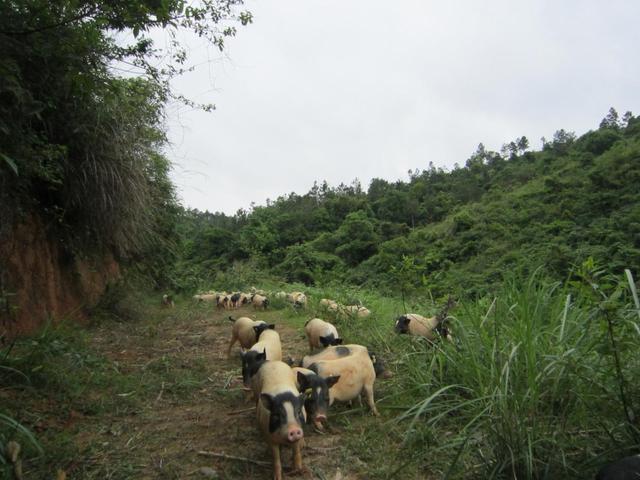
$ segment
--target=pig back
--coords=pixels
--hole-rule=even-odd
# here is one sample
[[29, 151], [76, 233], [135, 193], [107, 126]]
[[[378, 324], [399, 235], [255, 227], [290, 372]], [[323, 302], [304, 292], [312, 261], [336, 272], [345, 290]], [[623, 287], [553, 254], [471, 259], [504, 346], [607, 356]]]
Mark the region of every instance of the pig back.
[[321, 377], [326, 378], [333, 376], [340, 376], [339, 380], [330, 390], [330, 405], [336, 400], [341, 401], [349, 401], [357, 398], [365, 386], [372, 387], [376, 377], [373, 363], [367, 354], [357, 354], [333, 360], [323, 360], [309, 366], [310, 369], [317, 372]]
[[297, 391], [296, 375], [289, 365], [280, 361], [268, 361], [263, 364], [255, 375], [251, 378], [251, 387], [257, 399], [261, 393], [276, 394], [292, 387]]
[[246, 349], [251, 348], [256, 342], [256, 334], [253, 327], [264, 322], [262, 321], [255, 321], [247, 317], [239, 317], [234, 323], [232, 327], [236, 336], [239, 340], [242, 347]]
[[279, 334], [275, 330], [269, 329], [262, 332], [258, 342], [251, 348], [259, 351], [266, 350], [267, 360], [274, 361], [278, 361], [282, 360], [281, 343]]
[[429, 339], [433, 339], [434, 337], [433, 331], [437, 325], [437, 319], [434, 317], [428, 318], [415, 314], [407, 315], [408, 318], [411, 318], [411, 322], [409, 324], [409, 330], [411, 334], [425, 337]]
[[334, 360], [351, 356], [363, 354], [368, 355], [368, 350], [365, 346], [354, 344], [349, 344], [347, 345], [331, 346], [316, 354], [303, 357], [302, 363], [302, 367], [309, 368], [310, 365], [319, 361], [330, 360]]

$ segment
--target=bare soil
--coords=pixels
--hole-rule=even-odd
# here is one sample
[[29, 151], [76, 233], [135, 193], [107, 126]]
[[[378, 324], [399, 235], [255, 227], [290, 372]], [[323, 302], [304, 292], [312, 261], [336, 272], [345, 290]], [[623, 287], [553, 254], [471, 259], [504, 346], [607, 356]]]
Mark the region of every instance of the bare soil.
[[[206, 309], [195, 315], [180, 315], [170, 310], [157, 320], [136, 325], [110, 323], [92, 332], [92, 346], [101, 354], [109, 358], [120, 371], [144, 375], [145, 369], [181, 368], [198, 382], [181, 385], [180, 375], [170, 377], [143, 395], [143, 409], [130, 414], [71, 419], [81, 425], [80, 433], [74, 436], [74, 441], [87, 456], [79, 461], [76, 474], [81, 470], [101, 473], [99, 478], [207, 478], [201, 468], [206, 467], [216, 470], [220, 478], [272, 479], [271, 466], [231, 458], [203, 456], [198, 452], [208, 452], [271, 463], [270, 452], [255, 423], [255, 412], [243, 389], [240, 374], [239, 345], [235, 345], [230, 359], [226, 355], [231, 324], [227, 319], [228, 315], [257, 317], [269, 321], [275, 321], [283, 342], [283, 355], [298, 357], [305, 352], [306, 344], [300, 331], [277, 321], [277, 312], [257, 313], [250, 309], [222, 312]], [[341, 434], [344, 424], [332, 420], [330, 411], [330, 429], [323, 435], [306, 426], [303, 460], [309, 471], [304, 474], [286, 474], [286, 478], [351, 479], [366, 478], [355, 473], [362, 470], [362, 461], [349, 455], [341, 446]], [[368, 412], [349, 410], [342, 406], [340, 417], [349, 421], [367, 420]], [[286, 448], [282, 455], [285, 472], [291, 465], [291, 457]], [[136, 392], [119, 392], [123, 399]], [[70, 471], [70, 478], [77, 477]]]

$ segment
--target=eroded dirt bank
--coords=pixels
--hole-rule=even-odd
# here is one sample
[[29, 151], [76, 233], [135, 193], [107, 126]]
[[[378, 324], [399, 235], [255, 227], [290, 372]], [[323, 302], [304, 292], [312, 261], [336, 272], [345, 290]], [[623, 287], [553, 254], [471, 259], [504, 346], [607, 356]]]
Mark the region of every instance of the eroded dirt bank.
[[4, 234], [0, 242], [0, 336], [12, 337], [33, 332], [49, 321], [57, 322], [62, 319], [71, 319], [82, 322], [87, 318], [87, 311], [97, 303], [109, 283], [119, 278], [120, 274], [119, 265], [111, 255], [106, 255], [100, 258], [82, 259], [68, 254], [60, 243], [47, 233], [47, 227], [39, 217], [31, 214]]

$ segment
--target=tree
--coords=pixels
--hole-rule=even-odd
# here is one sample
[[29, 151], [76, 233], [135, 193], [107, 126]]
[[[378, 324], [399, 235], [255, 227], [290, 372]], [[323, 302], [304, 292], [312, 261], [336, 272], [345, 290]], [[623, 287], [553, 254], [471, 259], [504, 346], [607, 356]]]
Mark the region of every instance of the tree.
[[528, 139], [524, 136], [523, 136], [518, 139], [517, 138], [516, 144], [518, 156], [523, 154], [527, 151], [529, 147], [529, 143]]
[[608, 113], [604, 119], [600, 123], [599, 127], [604, 128], [619, 129], [621, 125], [619, 119], [617, 111], [611, 106]]
[[[174, 97], [194, 106], [192, 101], [172, 94], [169, 80], [188, 69], [188, 51], [178, 40], [177, 31], [190, 30], [222, 49], [226, 38], [236, 34], [236, 25], [251, 23], [251, 13], [237, 11], [241, 0], [214, 0], [191, 5], [179, 0], [104, 1], [92, 0], [8, 0], [0, 3], [0, 156], [0, 204], [12, 207], [2, 209], [0, 223], [12, 224], [19, 212], [35, 212], [47, 217], [48, 223], [57, 227], [62, 242], [70, 251], [83, 252], [104, 248], [114, 251], [122, 258], [131, 258], [141, 253], [159, 251], [150, 247], [172, 230], [159, 220], [169, 218], [166, 206], [176, 202], [171, 183], [167, 179], [169, 164], [161, 152], [166, 140], [163, 128], [165, 102]], [[168, 47], [156, 47], [148, 33], [155, 28], [166, 28], [171, 38]], [[129, 70], [125, 78], [116, 75], [124, 65]], [[134, 38], [130, 43], [119, 43], [128, 38]], [[6, 182], [8, 173], [14, 177]]]
[[370, 218], [364, 212], [360, 211], [349, 214], [338, 230], [335, 235], [336, 240], [339, 245], [334, 252], [345, 261], [348, 265], [355, 266], [377, 252], [378, 236], [375, 230], [374, 225]]
[[552, 142], [545, 144], [543, 140], [544, 148], [550, 148], [559, 153], [565, 153], [569, 148], [572, 143], [576, 141], [576, 136], [574, 132], [568, 132], [563, 129], [559, 129], [554, 133]]

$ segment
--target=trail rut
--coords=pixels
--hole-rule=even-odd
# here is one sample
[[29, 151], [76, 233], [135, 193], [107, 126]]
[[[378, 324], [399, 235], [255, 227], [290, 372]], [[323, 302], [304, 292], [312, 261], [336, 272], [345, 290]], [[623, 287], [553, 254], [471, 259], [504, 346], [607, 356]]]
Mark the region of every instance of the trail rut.
[[[170, 394], [180, 388], [180, 382], [163, 383], [144, 399], [144, 407], [140, 413], [123, 417], [114, 416], [88, 428], [77, 438], [87, 448], [92, 445], [93, 457], [85, 460], [102, 463], [107, 473], [109, 462], [127, 462], [135, 473], [131, 478], [206, 478], [199, 469], [206, 467], [215, 469], [222, 478], [270, 479], [271, 467], [234, 459], [203, 456], [197, 452], [208, 451], [266, 462], [271, 462], [270, 453], [255, 424], [252, 403], [245, 398], [240, 377], [239, 345], [235, 344], [230, 358], [226, 357], [231, 323], [227, 319], [229, 312], [211, 312], [183, 316], [170, 313], [156, 323], [134, 326], [124, 323], [97, 328], [92, 343], [98, 351], [112, 360], [122, 372], [162, 367], [165, 362], [177, 362], [181, 368], [188, 369], [199, 364], [202, 370], [201, 386], [185, 397]], [[351, 479], [364, 478], [350, 473], [340, 443], [340, 428], [332, 428], [326, 434], [320, 434], [305, 426], [305, 446], [302, 459], [309, 470], [304, 478], [332, 479]], [[231, 312], [235, 316], [244, 315], [275, 322], [283, 344], [283, 356], [291, 355], [298, 358], [306, 352], [306, 342], [299, 331], [279, 321], [277, 312], [259, 313], [248, 309]], [[289, 452], [283, 452], [285, 470], [292, 465]], [[289, 474], [285, 478], [303, 478]]]

